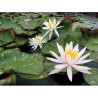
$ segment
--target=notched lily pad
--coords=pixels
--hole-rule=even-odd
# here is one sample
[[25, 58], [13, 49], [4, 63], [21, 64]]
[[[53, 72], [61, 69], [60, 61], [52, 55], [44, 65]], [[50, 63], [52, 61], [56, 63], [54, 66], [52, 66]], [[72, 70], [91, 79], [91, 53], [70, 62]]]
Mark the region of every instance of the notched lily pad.
[[29, 54], [22, 52], [21, 53], [19, 49], [9, 49], [7, 50], [6, 50], [1, 53], [0, 54], [0, 60], [1, 58], [0, 63], [0, 65], [4, 71], [8, 72], [12, 70], [15, 72], [19, 73], [23, 73], [37, 75], [41, 74], [41, 73], [44, 69], [43, 65], [43, 61], [44, 59], [42, 55], [38, 53], [36, 54]]
[[85, 81], [90, 85], [98, 85], [98, 69], [94, 68], [92, 68], [91, 73], [92, 71], [93, 75], [83, 74]]

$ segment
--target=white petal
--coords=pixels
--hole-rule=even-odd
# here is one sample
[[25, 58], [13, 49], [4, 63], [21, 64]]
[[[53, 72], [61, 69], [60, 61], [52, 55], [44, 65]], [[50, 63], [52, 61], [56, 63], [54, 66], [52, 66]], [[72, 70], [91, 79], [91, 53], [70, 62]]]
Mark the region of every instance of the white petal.
[[78, 53], [78, 57], [75, 59], [78, 59], [82, 56], [86, 49], [86, 47], [84, 48]]
[[54, 19], [54, 23], [56, 24], [56, 19]]
[[70, 81], [72, 82], [72, 68], [73, 67], [69, 66], [67, 68], [67, 74]]
[[55, 32], [58, 37], [59, 37], [59, 34], [57, 30], [55, 28], [54, 30]]
[[85, 55], [80, 58], [79, 61], [82, 60], [83, 60], [91, 54], [92, 53], [89, 53]]
[[76, 66], [74, 67], [77, 71], [82, 72], [88, 74], [93, 74], [87, 70], [86, 70], [82, 68], [77, 67], [79, 68], [77, 68]]
[[67, 64], [59, 64], [54, 67], [56, 68], [64, 68], [68, 66]]
[[58, 63], [62, 63], [62, 62], [56, 59], [47, 57], [46, 59], [47, 59], [54, 62]]
[[87, 70], [91, 70], [91, 68], [85, 66], [81, 66], [73, 65], [72, 67], [76, 69]]
[[69, 53], [66, 58], [67, 63], [70, 64], [71, 60], [71, 57]]
[[69, 47], [68, 42], [65, 47], [65, 52], [68, 47]]
[[94, 60], [81, 60], [83, 61], [78, 61], [74, 64], [82, 64], [87, 63], [92, 61]]
[[57, 27], [60, 23], [61, 21], [58, 20], [56, 25], [54, 26]]
[[69, 45], [70, 48], [73, 49], [73, 42], [71, 41]]
[[73, 51], [76, 50], [78, 51], [78, 47], [79, 45], [78, 44], [74, 47]]
[[42, 27], [42, 29], [46, 29], [44, 30], [51, 29], [48, 27]]
[[57, 28], [61, 28], [65, 26], [58, 26], [60, 27], [55, 27]]
[[55, 52], [51, 51], [50, 52], [51, 54], [58, 59], [60, 58]]
[[64, 69], [62, 68], [58, 68], [53, 70], [49, 73], [49, 75], [57, 73], [61, 71], [62, 70]]
[[62, 46], [60, 46], [57, 42], [57, 46], [62, 59], [63, 59], [64, 62], [66, 62], [65, 59], [65, 54]]
[[47, 27], [49, 27], [49, 23], [47, 22], [42, 23]]
[[44, 37], [51, 31], [49, 30], [42, 36]]

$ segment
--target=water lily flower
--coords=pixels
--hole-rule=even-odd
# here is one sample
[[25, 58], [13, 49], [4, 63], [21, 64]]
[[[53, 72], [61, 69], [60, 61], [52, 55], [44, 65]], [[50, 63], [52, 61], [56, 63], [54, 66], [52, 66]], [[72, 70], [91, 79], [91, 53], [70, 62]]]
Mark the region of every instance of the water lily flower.
[[42, 50], [42, 48], [43, 43], [46, 43], [46, 41], [43, 37], [39, 36], [34, 37], [36, 38], [29, 38], [30, 47], [31, 45], [33, 49], [33, 50], [37, 49], [38, 45]]
[[32, 20], [30, 19], [25, 19], [24, 21], [26, 22]]
[[93, 74], [88, 70], [91, 70], [91, 68], [84, 66], [79, 65], [81, 66], [77, 66], [80, 64], [83, 64], [91, 61], [93, 60], [83, 60], [90, 55], [90, 53], [86, 54], [87, 55], [82, 56], [86, 49], [86, 47], [84, 48], [79, 52], [78, 43], [73, 49], [73, 45], [72, 40], [69, 45], [67, 42], [65, 49], [65, 51], [64, 51], [62, 46], [57, 43], [58, 51], [59, 49], [60, 56], [58, 56], [55, 52], [51, 51], [50, 50], [51, 54], [56, 58], [53, 58], [47, 57], [47, 59], [53, 62], [59, 63], [54, 67], [56, 68], [52, 70], [49, 74], [50, 76], [50, 74], [54, 74], [59, 72], [65, 68], [67, 68], [67, 74], [70, 81], [72, 82], [72, 68], [73, 68], [78, 71], [84, 73], [89, 74]]
[[53, 21], [49, 19], [49, 22], [45, 21], [43, 24], [47, 27], [43, 27], [43, 29], [48, 30], [45, 34], [44, 36], [46, 36], [49, 32], [50, 34], [49, 33], [49, 38], [50, 40], [53, 33], [53, 30], [58, 37], [59, 37], [59, 32], [58, 34], [57, 28], [60, 28], [64, 26], [61, 26], [57, 27], [60, 23], [61, 21], [58, 20], [57, 22], [55, 18]]

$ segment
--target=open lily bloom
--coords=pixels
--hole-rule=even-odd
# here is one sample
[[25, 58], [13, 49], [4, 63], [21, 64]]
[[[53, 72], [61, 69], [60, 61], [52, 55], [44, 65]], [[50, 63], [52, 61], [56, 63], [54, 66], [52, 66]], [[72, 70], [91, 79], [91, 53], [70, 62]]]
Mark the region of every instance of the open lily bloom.
[[46, 41], [43, 37], [39, 36], [34, 37], [36, 38], [29, 38], [30, 47], [31, 45], [34, 50], [39, 46], [42, 50], [42, 48], [43, 43], [46, 43]]
[[50, 34], [49, 33], [49, 38], [50, 40], [53, 33], [53, 30], [58, 37], [59, 37], [59, 32], [58, 34], [57, 28], [60, 28], [64, 26], [61, 26], [57, 27], [60, 23], [61, 21], [58, 20], [57, 23], [55, 18], [52, 22], [49, 18], [49, 22], [45, 21], [43, 24], [47, 27], [43, 27], [43, 29], [48, 30], [45, 34], [44, 36], [46, 36], [49, 32]]
[[65, 68], [67, 68], [67, 74], [70, 81], [72, 81], [72, 68], [76, 69], [77, 71], [82, 72], [88, 74], [93, 74], [90, 72], [89, 71], [91, 68], [84, 66], [78, 66], [78, 64], [83, 64], [91, 61], [93, 60], [83, 60], [90, 55], [90, 53], [86, 54], [87, 55], [82, 56], [86, 49], [87, 48], [83, 48], [79, 53], [78, 44], [73, 48], [73, 44], [71, 40], [70, 44], [67, 43], [65, 49], [65, 51], [64, 51], [62, 46], [57, 43], [58, 51], [59, 49], [60, 56], [58, 56], [55, 52], [51, 51], [50, 50], [51, 54], [56, 58], [53, 58], [47, 57], [47, 59], [53, 62], [60, 63], [56, 65], [54, 70], [53, 70], [48, 74], [54, 74], [59, 72]]

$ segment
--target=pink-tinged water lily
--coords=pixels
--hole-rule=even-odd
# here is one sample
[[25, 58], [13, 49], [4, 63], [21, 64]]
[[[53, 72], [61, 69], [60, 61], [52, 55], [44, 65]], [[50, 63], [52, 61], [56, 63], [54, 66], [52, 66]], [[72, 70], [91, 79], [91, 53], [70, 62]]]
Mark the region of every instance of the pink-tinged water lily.
[[31, 20], [32, 19], [26, 19], [23, 21], [27, 22]]
[[43, 37], [39, 36], [34, 37], [36, 38], [29, 38], [30, 47], [31, 45], [33, 49], [33, 50], [37, 49], [38, 45], [42, 50], [42, 48], [43, 43], [46, 43], [46, 41]]
[[45, 34], [44, 36], [46, 36], [49, 32], [50, 34], [49, 33], [49, 38], [50, 40], [53, 33], [53, 30], [58, 37], [59, 37], [59, 32], [58, 34], [57, 28], [59, 28], [64, 27], [62, 26], [57, 27], [59, 26], [57, 25], [59, 25], [61, 21], [58, 20], [57, 22], [55, 18], [53, 21], [49, 19], [49, 22], [45, 21], [43, 24], [47, 27], [43, 27], [43, 29], [48, 30]]
[[58, 56], [55, 52], [51, 51], [50, 50], [51, 54], [56, 58], [53, 58], [47, 57], [47, 59], [53, 62], [59, 63], [55, 66], [55, 69], [50, 72], [49, 75], [52, 74], [58, 73], [59, 72], [65, 68], [67, 68], [67, 74], [70, 81], [72, 81], [72, 68], [73, 68], [80, 72], [88, 74], [92, 74], [92, 73], [88, 71], [92, 69], [91, 68], [84, 66], [78, 66], [78, 64], [83, 64], [91, 61], [93, 60], [83, 60], [90, 55], [90, 53], [86, 54], [87, 55], [82, 56], [86, 49], [86, 47], [84, 48], [79, 52], [78, 43], [73, 49], [73, 45], [72, 40], [69, 45], [67, 42], [65, 49], [65, 51], [64, 51], [62, 46], [57, 43], [58, 51], [59, 49], [60, 56]]

